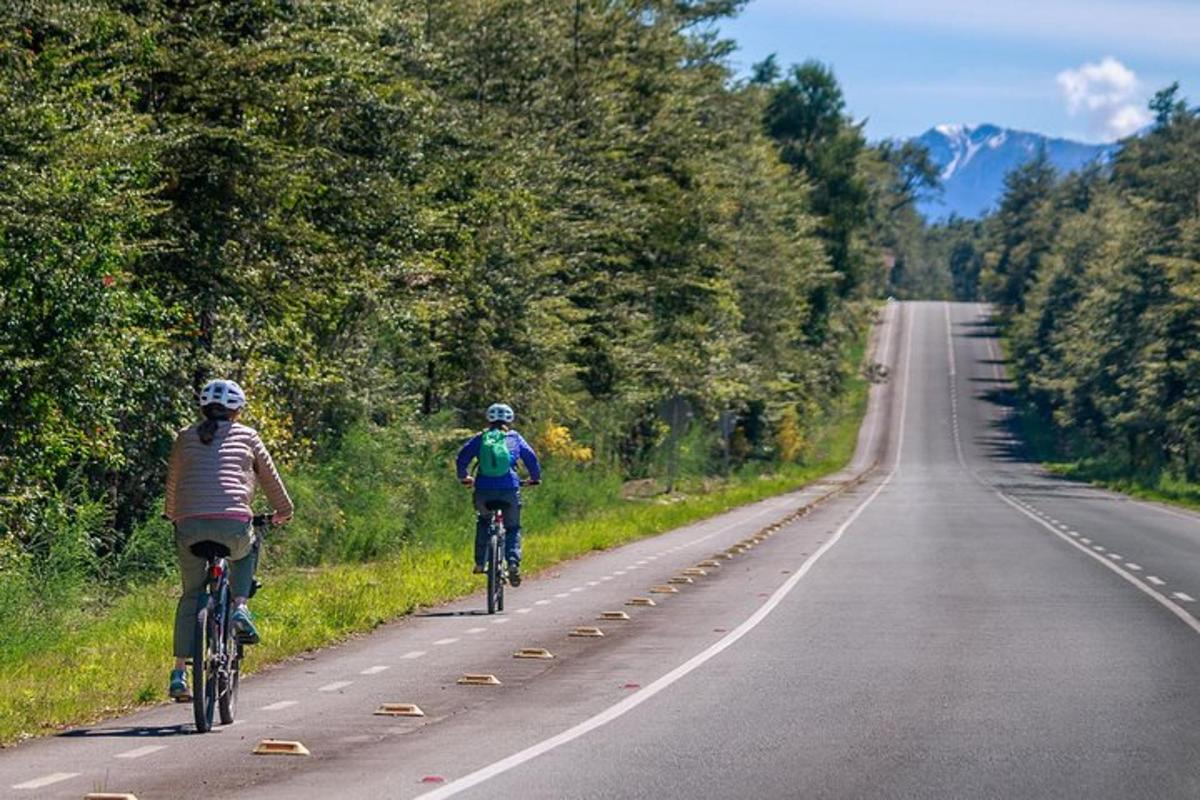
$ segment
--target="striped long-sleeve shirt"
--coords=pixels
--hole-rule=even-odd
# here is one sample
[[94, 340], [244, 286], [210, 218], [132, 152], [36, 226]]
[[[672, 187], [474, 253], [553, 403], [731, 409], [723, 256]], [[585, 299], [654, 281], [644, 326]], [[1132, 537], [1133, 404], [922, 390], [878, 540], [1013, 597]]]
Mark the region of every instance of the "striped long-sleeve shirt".
[[250, 519], [252, 502], [256, 488], [260, 484], [277, 514], [286, 517], [293, 513], [293, 505], [271, 458], [256, 430], [236, 422], [220, 421], [212, 443], [207, 445], [201, 442], [195, 425], [179, 431], [172, 449], [167, 479], [165, 515], [173, 521], [189, 517], [226, 517]]

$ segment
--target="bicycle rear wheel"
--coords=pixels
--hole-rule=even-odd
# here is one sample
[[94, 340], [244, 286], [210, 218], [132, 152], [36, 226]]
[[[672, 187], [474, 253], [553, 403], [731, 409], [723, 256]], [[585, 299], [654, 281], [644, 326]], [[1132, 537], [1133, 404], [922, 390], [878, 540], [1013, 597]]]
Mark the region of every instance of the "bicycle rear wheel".
[[211, 652], [213, 645], [211, 617], [209, 612], [207, 595], [203, 595], [202, 603], [197, 613], [193, 636], [192, 683], [192, 695], [195, 725], [198, 732], [205, 733], [212, 729], [218, 686], [213, 666], [216, 660]]
[[502, 608], [502, 584], [500, 573], [498, 538], [494, 530], [489, 538], [488, 553], [487, 578], [487, 614], [493, 614]]

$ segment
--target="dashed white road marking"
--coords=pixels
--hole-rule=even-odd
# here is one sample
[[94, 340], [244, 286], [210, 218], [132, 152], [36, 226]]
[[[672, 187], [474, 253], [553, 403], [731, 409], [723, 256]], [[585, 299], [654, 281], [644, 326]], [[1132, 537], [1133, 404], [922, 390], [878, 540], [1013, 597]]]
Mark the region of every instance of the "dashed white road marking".
[[1123, 556], [1113, 553], [1109, 552], [1108, 557], [1113, 559], [1116, 560], [1123, 560]]
[[420, 650], [416, 650], [414, 651], [410, 651], [399, 657], [404, 660], [409, 660], [418, 658], [426, 654], [426, 651]]
[[1156, 576], [1151, 575], [1147, 576], [1147, 580], [1151, 583], [1157, 586], [1165, 585], [1166, 582]]
[[626, 574], [626, 570], [618, 570], [613, 572], [613, 574], [618, 576]]
[[516, 609], [514, 613], [521, 614], [526, 614], [531, 612], [533, 608], [527, 607], [523, 607], [525, 608]]
[[389, 669], [390, 665], [376, 665], [360, 671], [360, 674], [365, 675], [376, 675]]
[[1091, 545], [1092, 541], [1090, 538], [1085, 537], [1081, 537], [1080, 540], [1082, 543]]
[[1076, 531], [1068, 530], [1067, 533], [1071, 536], [1075, 537], [1079, 537], [1080, 534]]
[[570, 591], [570, 593], [576, 593], [584, 591], [585, 587], [574, 587], [568, 591]]
[[560, 599], [569, 597], [569, 592], [562, 592], [554, 595], [555, 598], [559, 598]]
[[579, 738], [630, 711], [669, 687], [736, 643], [756, 627], [784, 600], [824, 554], [834, 546], [874, 500], [889, 485], [899, 469], [900, 457], [903, 452], [904, 435], [911, 370], [912, 332], [914, 326], [909, 324], [906, 331], [906, 351], [902, 373], [904, 377], [900, 398], [899, 425], [895, 459], [889, 472], [870, 495], [866, 497], [826, 541], [748, 618], [712, 645], [632, 695], [558, 734], [531, 745], [518, 752], [487, 765], [420, 796], [426, 800], [444, 800]]
[[1171, 596], [1175, 598], [1185, 602], [1195, 602], [1195, 598], [1194, 598], [1187, 594], [1182, 592], [1174, 592]]
[[508, 623], [511, 619], [504, 617], [498, 617], [492, 620], [492, 624], [503, 624]]
[[164, 749], [166, 749], [166, 745], [149, 745], [118, 753], [113, 757], [123, 759], [134, 759], [146, 756]]
[[1059, 522], [1058, 527], [1063, 530], [1069, 530], [1069, 526], [1065, 524], [1060, 523]]
[[338, 691], [352, 684], [354, 681], [337, 681], [325, 685], [318, 688], [318, 691], [325, 692], [333, 692]]
[[599, 585], [600, 581], [598, 581], [592, 580], [594, 581], [589, 581], [587, 582], [587, 586], [592, 587]]
[[13, 785], [12, 789], [37, 789], [76, 777], [81, 773], [70, 773], [61, 772], [54, 773], [27, 781], [23, 783]]
[[1143, 568], [1139, 565], [1135, 563], [1131, 562], [1126, 562], [1125, 567], [1131, 570], [1137, 571], [1141, 571]]
[[261, 707], [260, 710], [265, 711], [272, 711], [281, 710], [298, 704], [299, 701], [291, 700], [284, 700]]
[[432, 643], [436, 646], [442, 646], [452, 644], [461, 640], [457, 637], [450, 637], [437, 640]]
[[541, 606], [548, 605], [553, 601], [546, 599], [541, 599], [534, 602], [533, 604]]
[[477, 627], [466, 630], [465, 633], [470, 634], [476, 634], [484, 632], [487, 629], [483, 627]]
[[1092, 548], [1098, 552], [1105, 552], [1106, 550], [1105, 546], [1096, 545]]
[[609, 575], [607, 575], [601, 577], [601, 581], [609, 581], [613, 580], [613, 576]]

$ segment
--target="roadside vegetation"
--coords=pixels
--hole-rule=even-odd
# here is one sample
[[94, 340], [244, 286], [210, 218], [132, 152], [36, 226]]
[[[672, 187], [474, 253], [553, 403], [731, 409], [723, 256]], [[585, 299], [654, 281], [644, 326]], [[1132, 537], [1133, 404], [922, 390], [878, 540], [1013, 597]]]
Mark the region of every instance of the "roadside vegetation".
[[1026, 440], [1036, 457], [1064, 476], [1096, 482], [1143, 497], [1200, 506], [1200, 108], [1190, 107], [1174, 85], [1158, 93], [1150, 106], [1156, 118], [1152, 128], [1124, 141], [1114, 161], [1062, 177], [1041, 157], [1010, 173], [998, 212], [980, 223], [955, 222], [942, 233], [953, 242], [948, 263], [956, 291], [962, 299], [981, 297], [994, 303], [1008, 345], [1017, 385], [1016, 401]]
[[258, 605], [267, 622], [310, 625], [260, 658], [277, 658], [470, 588], [457, 566], [465, 501], [450, 477], [449, 456], [496, 399], [515, 406], [519, 427], [549, 459], [551, 477], [531, 505], [534, 559], [565, 557], [782, 489], [839, 462], [825, 443], [851, 392], [873, 299], [893, 292], [916, 219], [913, 201], [937, 182], [924, 150], [866, 140], [829, 67], [812, 61], [785, 69], [769, 59], [738, 79], [715, 27], [743, 4], [737, 0], [528, 0], [193, 3], [34, 0], [0, 4], [0, 698], [0, 739], [154, 697], [150, 652], [168, 653], [163, 629], [175, 567], [171, 528], [159, 519], [166, 457], [176, 430], [193, 421], [196, 390], [212, 376], [234, 377], [249, 391], [248, 421], [261, 431], [297, 498], [297, 518], [270, 552], [274, 583]]

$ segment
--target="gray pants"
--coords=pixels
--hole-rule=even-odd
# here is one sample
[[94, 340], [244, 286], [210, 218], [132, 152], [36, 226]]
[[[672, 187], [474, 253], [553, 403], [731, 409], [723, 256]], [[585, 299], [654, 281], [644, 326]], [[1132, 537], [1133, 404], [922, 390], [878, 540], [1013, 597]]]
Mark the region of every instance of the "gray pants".
[[203, 541], [217, 542], [229, 548], [230, 582], [233, 597], [247, 597], [251, 589], [257, 557], [252, 525], [248, 522], [232, 519], [206, 519], [188, 518], [175, 523], [175, 537], [182, 578], [182, 594], [177, 605], [174, 629], [174, 654], [177, 659], [191, 657], [192, 638], [197, 610], [199, 593], [207, 580], [205, 560], [190, 552], [191, 545]]

